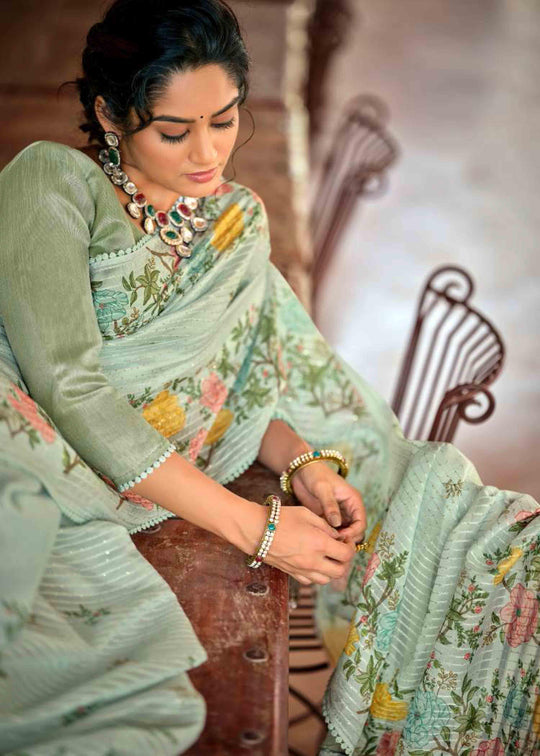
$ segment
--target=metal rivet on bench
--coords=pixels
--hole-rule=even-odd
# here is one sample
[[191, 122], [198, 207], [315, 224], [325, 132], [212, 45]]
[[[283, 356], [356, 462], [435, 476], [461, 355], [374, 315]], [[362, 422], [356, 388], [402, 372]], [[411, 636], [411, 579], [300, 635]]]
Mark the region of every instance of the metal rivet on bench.
[[242, 744], [251, 746], [252, 745], [256, 745], [264, 741], [265, 737], [263, 733], [259, 731], [255, 730], [246, 730], [241, 733], [240, 739]]
[[259, 647], [254, 648], [250, 649], [244, 653], [244, 657], [248, 660], [252, 662], [259, 663], [264, 662], [268, 660], [268, 655], [265, 650]]
[[255, 595], [264, 595], [268, 593], [269, 589], [268, 585], [259, 582], [255, 582], [248, 585], [247, 584], [246, 591], [251, 593]]

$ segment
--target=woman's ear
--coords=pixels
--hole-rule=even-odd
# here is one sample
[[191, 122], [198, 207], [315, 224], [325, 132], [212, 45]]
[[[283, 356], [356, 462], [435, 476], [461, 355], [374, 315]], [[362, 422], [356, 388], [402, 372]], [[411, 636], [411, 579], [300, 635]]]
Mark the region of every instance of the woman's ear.
[[106, 103], [104, 99], [100, 94], [95, 98], [94, 105], [94, 109], [97, 119], [105, 132], [112, 131], [117, 133], [117, 129], [112, 122], [108, 119], [107, 114], [107, 107]]

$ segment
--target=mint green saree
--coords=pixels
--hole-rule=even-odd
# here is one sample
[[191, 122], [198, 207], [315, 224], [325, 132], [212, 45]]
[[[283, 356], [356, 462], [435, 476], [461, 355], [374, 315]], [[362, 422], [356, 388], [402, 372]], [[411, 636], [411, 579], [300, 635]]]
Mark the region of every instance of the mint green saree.
[[314, 446], [339, 448], [350, 462], [350, 481], [361, 490], [367, 508], [370, 555], [358, 554], [345, 594], [328, 587], [318, 593], [319, 630], [338, 661], [324, 701], [329, 732], [321, 753], [366, 754], [537, 754], [540, 729], [538, 606], [540, 509], [530, 497], [483, 486], [471, 464], [451, 445], [407, 442], [387, 404], [328, 346], [282, 276], [269, 261], [269, 235], [264, 205], [249, 189], [227, 182], [203, 204], [210, 228], [196, 238], [191, 259], [181, 260], [157, 237], [138, 233], [121, 209], [106, 175], [83, 153], [46, 141], [26, 148], [0, 175], [0, 317], [0, 393], [2, 552], [4, 557], [0, 585], [0, 752], [45, 756], [178, 754], [190, 746], [204, 725], [204, 703], [186, 674], [206, 657], [174, 595], [132, 546], [129, 534], [171, 516], [158, 505], [117, 492], [126, 484], [153, 471], [172, 447], [220, 483], [232, 481], [256, 459], [263, 434], [272, 418], [281, 418]]

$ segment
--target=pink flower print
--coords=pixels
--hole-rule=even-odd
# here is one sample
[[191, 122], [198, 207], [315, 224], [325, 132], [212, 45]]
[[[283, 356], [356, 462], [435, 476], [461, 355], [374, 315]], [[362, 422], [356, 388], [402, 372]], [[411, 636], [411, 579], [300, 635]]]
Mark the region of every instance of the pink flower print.
[[478, 748], [471, 752], [470, 756], [504, 756], [505, 752], [503, 744], [499, 737], [494, 739], [483, 741], [479, 744]]
[[362, 583], [362, 586], [364, 586], [371, 580], [377, 569], [380, 564], [380, 559], [377, 553], [378, 552], [374, 552], [371, 557], [366, 568], [366, 569]]
[[208, 433], [207, 429], [200, 429], [197, 433], [192, 439], [189, 446], [189, 457], [192, 462], [195, 462], [204, 443], [204, 441]]
[[385, 732], [377, 745], [376, 756], [394, 756], [401, 737], [401, 731]]
[[218, 186], [213, 195], [218, 197], [233, 192], [233, 188], [230, 183], [224, 182]]
[[201, 404], [207, 407], [213, 412], [217, 413], [221, 408], [227, 396], [227, 387], [214, 371], [210, 376], [204, 379], [201, 384], [202, 392], [202, 396], [200, 400]]
[[6, 397], [10, 403], [27, 421], [35, 430], [39, 432], [42, 438], [45, 442], [50, 444], [55, 440], [56, 432], [52, 427], [38, 412], [37, 404], [25, 393], [12, 383], [11, 390], [17, 395], [17, 399], [10, 394]]
[[530, 518], [534, 516], [539, 513], [539, 510], [535, 510], [534, 512], [521, 510], [523, 511], [518, 512], [514, 517], [515, 522], [519, 522]]
[[472, 653], [468, 652], [464, 655], [464, 659], [466, 660], [469, 660], [471, 658], [471, 654]]
[[505, 633], [508, 644], [514, 648], [530, 639], [536, 630], [538, 615], [538, 602], [534, 592], [526, 589], [523, 584], [518, 584], [511, 590], [509, 603], [504, 606], [500, 613], [501, 618], [506, 625]]
[[287, 373], [283, 359], [282, 347], [280, 343], [277, 348], [277, 359], [278, 367], [279, 371], [283, 377], [283, 378], [287, 378]]
[[131, 492], [127, 490], [121, 493], [121, 497], [133, 503], [141, 506], [147, 510], [152, 510], [154, 506], [153, 502], [144, 497]]

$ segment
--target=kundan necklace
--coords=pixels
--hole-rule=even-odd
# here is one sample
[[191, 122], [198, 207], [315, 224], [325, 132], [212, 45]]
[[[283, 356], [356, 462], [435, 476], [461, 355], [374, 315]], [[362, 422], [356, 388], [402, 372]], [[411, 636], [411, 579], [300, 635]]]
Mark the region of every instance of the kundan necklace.
[[103, 169], [114, 185], [119, 186], [130, 196], [130, 201], [127, 206], [128, 213], [135, 219], [142, 219], [143, 228], [147, 234], [153, 234], [158, 227], [161, 239], [168, 245], [175, 248], [179, 256], [187, 258], [191, 256], [191, 245], [195, 233], [204, 231], [208, 226], [208, 221], [196, 213], [199, 208], [199, 199], [190, 197], [180, 197], [168, 212], [157, 210], [153, 205], [149, 204], [143, 192], [141, 192], [122, 169], [118, 137], [114, 132], [105, 132], [104, 139], [107, 146], [99, 152], [99, 159], [102, 164]]

